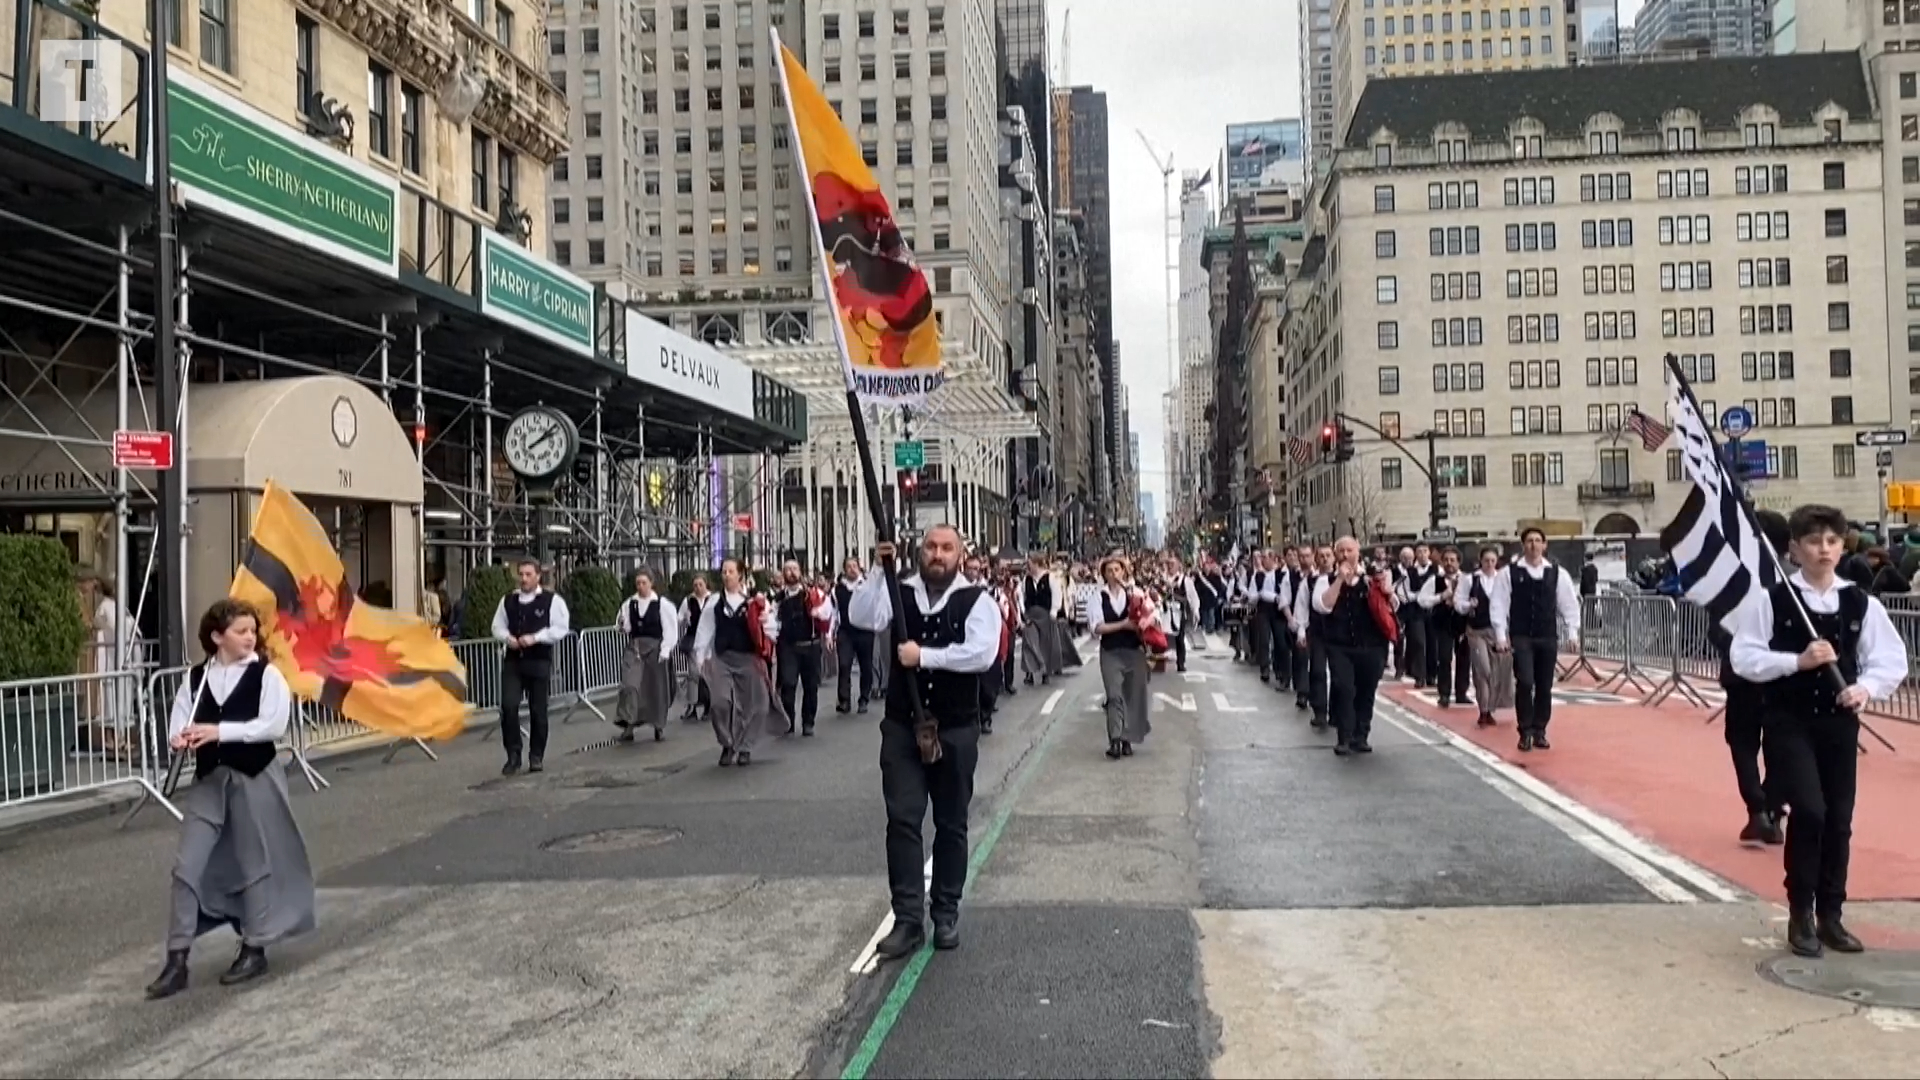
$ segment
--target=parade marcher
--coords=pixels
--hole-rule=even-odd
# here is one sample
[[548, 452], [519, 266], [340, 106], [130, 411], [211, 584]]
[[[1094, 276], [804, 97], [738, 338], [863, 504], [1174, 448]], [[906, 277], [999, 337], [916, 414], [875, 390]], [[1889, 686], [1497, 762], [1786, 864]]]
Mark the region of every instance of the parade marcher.
[[1789, 519], [1792, 552], [1801, 569], [1792, 578], [1748, 599], [1738, 615], [1729, 659], [1739, 677], [1767, 686], [1766, 739], [1773, 792], [1789, 807], [1784, 853], [1789, 914], [1787, 938], [1793, 953], [1819, 957], [1825, 947], [1848, 954], [1862, 951], [1862, 944], [1843, 924], [1857, 778], [1858, 711], [1874, 700], [1884, 700], [1903, 684], [1908, 668], [1906, 648], [1881, 602], [1835, 574], [1849, 523], [1838, 508], [1809, 504], [1796, 509]]
[[1448, 545], [1441, 553], [1440, 571], [1433, 588], [1422, 593], [1420, 602], [1426, 610], [1430, 635], [1428, 645], [1428, 672], [1431, 682], [1437, 689], [1439, 707], [1448, 708], [1455, 702], [1468, 703], [1469, 667], [1465, 652], [1459, 647], [1464, 620], [1454, 605], [1461, 578], [1460, 554], [1457, 548]]
[[1304, 682], [1296, 682], [1296, 708], [1311, 710], [1311, 726], [1318, 731], [1329, 727], [1330, 690], [1324, 616], [1313, 601], [1330, 583], [1335, 562], [1334, 549], [1328, 545], [1312, 550], [1313, 564], [1295, 598], [1296, 645], [1306, 654]]
[[994, 592], [1002, 614], [1003, 654], [1000, 666], [1001, 680], [1000, 692], [1007, 696], [1015, 695], [1016, 669], [1019, 665], [1017, 643], [1021, 634], [1021, 607], [1024, 573], [1008, 565], [1003, 565]]
[[[1392, 570], [1390, 581], [1396, 604], [1396, 621], [1403, 626], [1412, 605], [1411, 601], [1400, 596], [1406, 581], [1413, 569], [1416, 555], [1411, 547], [1401, 547], [1398, 562], [1391, 564]], [[1393, 645], [1392, 653], [1395, 680], [1410, 678], [1412, 670], [1407, 658], [1407, 636], [1403, 631]], [[1375, 562], [1374, 567], [1389, 565], [1383, 562]]]
[[1062, 636], [1054, 621], [1060, 599], [1056, 594], [1057, 580], [1043, 554], [1036, 551], [1029, 558], [1027, 575], [1023, 583], [1023, 629], [1025, 684], [1033, 685], [1036, 675], [1042, 685], [1063, 671]]
[[[881, 774], [887, 817], [886, 851], [894, 926], [875, 948], [880, 958], [897, 959], [913, 954], [925, 940], [925, 922], [930, 907], [935, 949], [953, 949], [959, 944], [958, 921], [968, 862], [968, 813], [978, 755], [978, 686], [1001, 645], [1000, 608], [978, 588], [961, 583], [962, 537], [951, 525], [936, 525], [923, 535], [917, 574], [900, 581], [905, 639], [897, 645], [881, 727]], [[850, 603], [850, 617], [875, 634], [889, 635], [894, 605], [883, 572], [866, 578]], [[928, 762], [918, 741], [909, 685], [918, 687], [920, 703], [938, 726], [938, 760]], [[926, 875], [923, 825], [930, 803], [934, 827], [931, 876]], [[885, 542], [876, 547], [882, 561], [892, 558], [893, 546]]]
[[739, 561], [728, 557], [721, 566], [722, 589], [702, 619], [694, 644], [695, 663], [709, 682], [712, 698], [709, 714], [721, 750], [720, 766], [750, 765], [752, 752], [762, 735], [783, 731], [789, 724], [774, 695], [767, 665], [778, 630], [777, 617], [770, 606], [749, 595], [744, 569]]
[[859, 693], [857, 701], [857, 713], [864, 715], [875, 693], [875, 646], [873, 633], [853, 625], [847, 614], [851, 596], [862, 580], [861, 564], [858, 558], [849, 557], [843, 564], [843, 574], [833, 587], [833, 600], [838, 611], [837, 678], [837, 712], [844, 714], [855, 710], [852, 692], [852, 670], [857, 664], [860, 670]]
[[1402, 577], [1397, 590], [1402, 601], [1399, 606], [1404, 662], [1403, 675], [1410, 674], [1417, 688], [1432, 686], [1438, 681], [1437, 662], [1432, 654], [1431, 611], [1443, 596], [1440, 585], [1440, 568], [1432, 562], [1430, 547], [1423, 543], [1415, 547], [1413, 561]]
[[[1721, 721], [1733, 764], [1736, 782], [1749, 819], [1739, 834], [1740, 842], [1750, 844], [1783, 844], [1784, 832], [1780, 819], [1780, 799], [1763, 780], [1761, 762], [1765, 742], [1766, 688], [1738, 676], [1729, 660], [1733, 634], [1717, 624], [1709, 626], [1709, 637], [1722, 659], [1720, 682], [1727, 696]], [[1777, 511], [1763, 509], [1755, 512], [1758, 525], [1785, 566], [1788, 559], [1788, 520]]]
[[1323, 614], [1331, 685], [1330, 706], [1338, 737], [1335, 754], [1371, 753], [1370, 736], [1377, 689], [1385, 668], [1389, 647], [1398, 634], [1393, 620], [1394, 590], [1391, 569], [1375, 568], [1370, 579], [1360, 564], [1360, 545], [1351, 537], [1342, 537], [1335, 545], [1336, 566], [1329, 584], [1313, 597], [1313, 606]]
[[[1276, 590], [1278, 606], [1274, 640], [1277, 691], [1288, 692], [1306, 680], [1307, 654], [1298, 644], [1299, 629], [1296, 624], [1297, 602], [1311, 563], [1311, 550], [1289, 545], [1282, 553], [1278, 584]], [[1303, 569], [1303, 556], [1309, 566]]]
[[1276, 648], [1274, 639], [1279, 630], [1278, 570], [1272, 551], [1260, 551], [1254, 555], [1253, 569], [1249, 577], [1248, 590], [1251, 600], [1251, 607], [1248, 618], [1249, 640], [1253, 662], [1258, 667], [1260, 680], [1264, 683], [1272, 682]]
[[1166, 618], [1166, 632], [1175, 651], [1177, 672], [1187, 671], [1187, 635], [1195, 624], [1200, 604], [1194, 577], [1186, 574], [1177, 556], [1169, 556], [1167, 562], [1165, 614]]
[[1097, 599], [1098, 611], [1095, 632], [1100, 638], [1100, 667], [1104, 692], [1110, 759], [1131, 755], [1135, 744], [1143, 741], [1150, 730], [1147, 657], [1139, 623], [1134, 619], [1134, 595], [1126, 586], [1127, 569], [1125, 559], [1110, 556], [1101, 563], [1101, 573], [1106, 582]]
[[1580, 626], [1579, 602], [1572, 578], [1546, 559], [1546, 541], [1543, 530], [1531, 526], [1522, 531], [1523, 558], [1496, 579], [1490, 592], [1490, 619], [1496, 647], [1512, 654], [1515, 680], [1515, 706], [1521, 751], [1552, 748], [1546, 734], [1552, 711], [1552, 693], [1562, 628], [1568, 642], [1578, 649]]
[[276, 742], [287, 730], [293, 701], [287, 681], [258, 650], [259, 618], [252, 608], [240, 601], [225, 599], [215, 602], [200, 620], [198, 637], [208, 659], [191, 669], [171, 705], [168, 739], [174, 752], [194, 754], [194, 781], [176, 799], [183, 823], [172, 875], [172, 906], [163, 971], [146, 989], [148, 999], [166, 998], [188, 989], [190, 947], [199, 936], [219, 926], [232, 925], [240, 935], [240, 952], [219, 981], [226, 986], [248, 981], [267, 973], [266, 947], [315, 928], [315, 887], [304, 841], [293, 816]]
[[626, 637], [627, 645], [616, 709], [616, 726], [621, 729], [618, 741], [633, 741], [635, 728], [651, 724], [656, 742], [664, 738], [664, 724], [673, 696], [671, 660], [678, 638], [676, 613], [672, 605], [653, 591], [651, 573], [641, 568], [634, 576], [635, 595], [622, 604], [616, 617], [616, 628]]
[[710, 687], [698, 664], [693, 659], [693, 646], [706, 610], [712, 605], [713, 599], [706, 576], [698, 573], [693, 579], [690, 593], [681, 606], [679, 614], [679, 650], [689, 670], [689, 683], [697, 689], [697, 693], [690, 693], [686, 709], [682, 717], [682, 721], [696, 721], [702, 712], [711, 715]]
[[541, 772], [549, 731], [548, 720], [550, 685], [554, 649], [570, 633], [570, 615], [565, 599], [541, 586], [540, 563], [526, 558], [517, 564], [518, 590], [501, 600], [492, 619], [492, 635], [506, 645], [502, 660], [500, 718], [501, 737], [507, 758], [501, 774], [512, 775], [521, 769], [522, 736], [519, 724], [519, 711], [523, 695], [528, 708], [530, 741], [526, 763], [529, 773]]
[[1474, 699], [1479, 707], [1477, 727], [1495, 726], [1495, 711], [1512, 706], [1514, 685], [1511, 654], [1498, 649], [1492, 626], [1492, 593], [1503, 574], [1502, 554], [1498, 546], [1486, 546], [1479, 551], [1479, 571], [1462, 575], [1455, 588], [1453, 605], [1460, 618], [1468, 648]]
[[782, 567], [782, 585], [773, 603], [776, 620], [776, 648], [779, 698], [782, 710], [788, 718], [788, 733], [797, 719], [804, 738], [814, 734], [818, 705], [822, 657], [822, 621], [832, 620], [834, 612], [830, 599], [824, 592], [807, 585], [798, 561], [789, 560]]

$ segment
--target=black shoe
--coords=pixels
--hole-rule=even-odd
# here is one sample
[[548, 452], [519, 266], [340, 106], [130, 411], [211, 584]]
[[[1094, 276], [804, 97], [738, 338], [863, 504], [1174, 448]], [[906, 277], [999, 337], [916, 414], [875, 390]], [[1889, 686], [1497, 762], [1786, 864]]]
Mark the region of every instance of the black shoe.
[[1469, 706], [1473, 705], [1473, 701], [1467, 696], [1461, 695], [1456, 697], [1456, 703], [1462, 706]]
[[803, 724], [802, 733], [802, 737], [813, 737], [815, 733], [815, 724], [810, 721]]
[[1122, 756], [1122, 742], [1118, 739], [1111, 739], [1106, 754], [1109, 758], [1117, 760]]
[[1351, 753], [1350, 747], [1346, 741], [1343, 739], [1336, 743], [1333, 751], [1336, 756], [1345, 757]]
[[1264, 683], [1269, 682], [1271, 677], [1269, 671], [1263, 671], [1260, 674], [1260, 680]]
[[1438, 698], [1437, 703], [1438, 707], [1445, 709], [1450, 707], [1450, 701], [1448, 697], [1443, 695]]
[[719, 760], [718, 764], [722, 767], [730, 766], [734, 764], [736, 755], [734, 750], [730, 748], [723, 748]]
[[736, 755], [735, 764], [738, 767], [745, 767], [749, 765], [751, 761], [751, 754], [747, 751], [741, 751]]
[[1316, 717], [1311, 720], [1310, 727], [1316, 731], [1325, 731], [1329, 726], [1327, 722], [1324, 718]]
[[836, 712], [843, 715], [851, 712], [853, 708], [847, 703], [843, 702], [836, 705]]
[[1121, 756], [1133, 756], [1133, 746], [1129, 740], [1122, 740], [1120, 744], [1121, 752]]
[[936, 950], [947, 951], [956, 949], [960, 942], [957, 926], [957, 916], [935, 916], [934, 921], [933, 946]]
[[653, 729], [654, 737], [654, 741], [659, 742], [664, 740], [664, 728], [660, 725], [656, 724]]
[[619, 734], [616, 738], [617, 742], [625, 743], [634, 741], [635, 736], [633, 728], [626, 726], [622, 726]]
[[1550, 750], [1552, 746], [1544, 732], [1536, 732], [1533, 737], [1533, 745], [1536, 750]]
[[1350, 743], [1349, 748], [1351, 752], [1361, 754], [1369, 754], [1373, 752], [1373, 749], [1367, 740], [1363, 739], [1358, 741]]
[[1822, 956], [1824, 952], [1820, 934], [1813, 914], [1808, 911], [1791, 912], [1788, 923], [1787, 939], [1790, 950], [1797, 955], [1810, 958], [1817, 958]]
[[1822, 916], [1816, 919], [1818, 940], [1827, 947], [1839, 953], [1854, 954], [1865, 952], [1865, 947], [1857, 937], [1847, 930], [1838, 916]]
[[1305, 696], [1296, 696], [1295, 706], [1297, 710], [1305, 710], [1310, 708], [1310, 702]]
[[892, 929], [876, 946], [876, 953], [881, 959], [890, 960], [902, 959], [915, 953], [925, 942], [924, 931], [919, 923], [904, 923], [897, 920]]
[[1519, 738], [1518, 743], [1518, 750], [1523, 753], [1532, 751], [1535, 746], [1535, 737], [1530, 733], [1522, 733]]
[[993, 733], [993, 720], [991, 716], [982, 718], [981, 725], [981, 735], [989, 735]]
[[243, 945], [229, 969], [219, 977], [221, 985], [231, 986], [246, 982], [265, 975], [269, 969], [264, 948]]
[[1024, 684], [1028, 686], [1032, 686], [1034, 682], [1034, 676], [1030, 673], [1026, 673], [1024, 676]]
[[529, 774], [539, 773], [543, 771], [543, 760], [539, 757], [531, 757], [528, 763], [527, 770]]
[[516, 755], [510, 755], [500, 771], [503, 776], [511, 776], [519, 772], [521, 768], [521, 763], [520, 758]]
[[856, 715], [865, 715], [868, 711], [868, 703], [863, 701], [858, 704], [856, 710]]
[[1496, 720], [1490, 712], [1483, 711], [1479, 715], [1476, 721], [1476, 726], [1482, 728], [1492, 727], [1496, 725]]
[[1757, 846], [1764, 843], [1764, 838], [1771, 825], [1769, 817], [1763, 812], [1750, 813], [1748, 822], [1739, 834], [1739, 841], [1743, 844]]
[[189, 984], [188, 950], [171, 950], [167, 954], [163, 969], [155, 980], [145, 988], [145, 997], [150, 1000], [160, 1000], [185, 991]]
[[1774, 813], [1767, 816], [1768, 824], [1761, 837], [1762, 841], [1768, 845], [1784, 845], [1785, 834], [1780, 813]]

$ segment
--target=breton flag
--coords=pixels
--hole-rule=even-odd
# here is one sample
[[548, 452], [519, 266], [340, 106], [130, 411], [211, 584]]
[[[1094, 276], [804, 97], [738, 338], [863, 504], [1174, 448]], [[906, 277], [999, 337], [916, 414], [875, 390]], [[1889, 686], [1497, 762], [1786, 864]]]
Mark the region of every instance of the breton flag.
[[1775, 555], [1725, 468], [1708, 426], [1673, 355], [1666, 356], [1672, 389], [1669, 407], [1684, 470], [1694, 485], [1678, 515], [1660, 534], [1661, 546], [1672, 555], [1684, 596], [1707, 608], [1715, 622], [1731, 632], [1730, 618], [1750, 596], [1782, 579]]
[[344, 567], [322, 526], [298, 499], [269, 481], [228, 595], [251, 605], [260, 616], [262, 649], [300, 699], [330, 707], [365, 727], [400, 738], [449, 739], [463, 731], [468, 710], [465, 668], [449, 645], [427, 621], [359, 601], [346, 579]]
[[841, 348], [847, 383], [863, 403], [883, 406], [921, 403], [944, 382], [940, 335], [931, 290], [874, 175], [838, 113], [811, 80], [802, 62], [774, 35], [788, 110], [795, 138], [824, 279], [836, 313], [835, 330]]

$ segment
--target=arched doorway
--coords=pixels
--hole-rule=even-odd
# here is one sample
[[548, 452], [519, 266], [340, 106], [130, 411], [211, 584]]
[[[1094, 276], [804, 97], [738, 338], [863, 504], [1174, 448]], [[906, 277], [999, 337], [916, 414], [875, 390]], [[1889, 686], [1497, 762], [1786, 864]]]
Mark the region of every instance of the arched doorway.
[[1594, 527], [1594, 534], [1598, 536], [1637, 536], [1641, 530], [1636, 520], [1631, 516], [1624, 513], [1614, 512], [1603, 516]]

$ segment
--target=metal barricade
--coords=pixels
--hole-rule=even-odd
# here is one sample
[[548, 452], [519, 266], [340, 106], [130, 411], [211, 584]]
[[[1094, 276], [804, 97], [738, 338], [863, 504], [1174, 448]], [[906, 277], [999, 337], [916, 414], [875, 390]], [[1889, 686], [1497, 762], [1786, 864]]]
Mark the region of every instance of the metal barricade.
[[1915, 670], [1920, 664], [1920, 611], [1907, 609], [1897, 610], [1889, 609], [1889, 617], [1905, 645], [1908, 658], [1908, 676], [1888, 701], [1874, 703], [1869, 709], [1873, 714], [1910, 722], [1920, 722], [1920, 671]]
[[164, 763], [141, 670], [128, 670], [0, 683], [0, 807], [15, 806], [82, 792], [134, 785], [161, 802], [177, 819], [181, 814], [157, 789]]
[[1714, 648], [1710, 634], [1711, 617], [1707, 609], [1690, 601], [1659, 597], [1654, 599], [1669, 609], [1656, 626], [1649, 618], [1649, 630], [1658, 630], [1657, 636], [1637, 645], [1654, 656], [1664, 637], [1668, 675], [1657, 690], [1648, 696], [1642, 704], [1658, 706], [1676, 693], [1696, 707], [1707, 708], [1712, 704], [1694, 683], [1696, 679], [1717, 680], [1720, 664], [1718, 649]]

